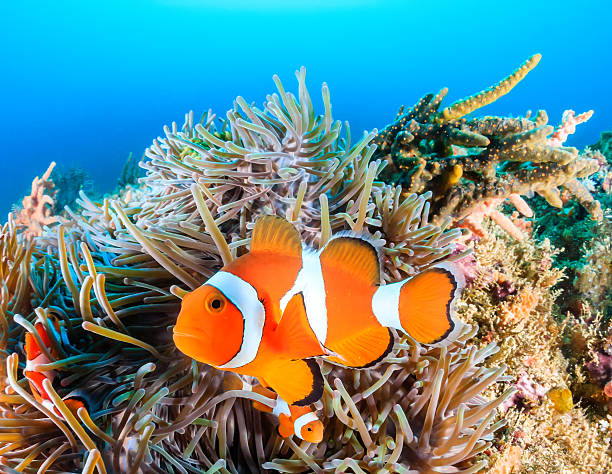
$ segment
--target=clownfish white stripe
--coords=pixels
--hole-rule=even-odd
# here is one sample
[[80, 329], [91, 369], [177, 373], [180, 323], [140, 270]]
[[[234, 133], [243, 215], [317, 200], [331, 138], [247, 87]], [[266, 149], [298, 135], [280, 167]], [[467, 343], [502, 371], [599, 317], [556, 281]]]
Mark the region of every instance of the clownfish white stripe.
[[244, 322], [244, 329], [241, 347], [236, 355], [228, 362], [218, 368], [236, 368], [241, 367], [253, 361], [257, 355], [262, 337], [265, 318], [265, 309], [258, 297], [257, 292], [253, 286], [239, 277], [228, 272], [220, 271], [213, 276], [205, 283], [216, 288], [226, 296], [231, 302], [241, 312]]
[[372, 310], [377, 320], [382, 326], [399, 330], [404, 331], [401, 325], [399, 310], [400, 295], [402, 287], [406, 282], [406, 280], [381, 286], [377, 289], [372, 298]]
[[274, 407], [272, 413], [277, 417], [281, 416], [279, 415], [281, 414], [285, 414], [285, 415], [290, 417], [291, 416], [291, 412], [289, 406], [286, 401], [279, 397], [277, 397], [275, 401]]
[[56, 377], [56, 372], [52, 370], [50, 371], [39, 371], [36, 366], [50, 363], [51, 361], [47, 358], [45, 354], [41, 352], [40, 354], [33, 359], [27, 361], [24, 370], [34, 372], [40, 372], [44, 376], [52, 380]]
[[294, 425], [294, 433], [301, 439], [303, 439], [301, 433], [302, 428], [309, 423], [314, 421], [318, 421], [318, 418], [314, 412], [310, 412], [300, 416], [295, 420]]
[[318, 253], [305, 247], [302, 251], [302, 267], [297, 276], [292, 288], [281, 298], [280, 305], [281, 311], [284, 311], [291, 298], [301, 291], [303, 294], [306, 313], [309, 324], [315, 335], [321, 344], [325, 343], [327, 337], [328, 323], [327, 317], [326, 294], [322, 271]]

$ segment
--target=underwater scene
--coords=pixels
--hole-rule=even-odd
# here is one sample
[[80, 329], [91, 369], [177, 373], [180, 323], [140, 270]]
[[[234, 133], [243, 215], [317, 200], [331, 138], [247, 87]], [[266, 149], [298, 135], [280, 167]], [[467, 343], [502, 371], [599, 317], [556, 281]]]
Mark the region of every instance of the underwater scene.
[[3, 6], [2, 126], [0, 256], [0, 473], [234, 473], [612, 473], [612, 185], [611, 6], [606, 2], [516, 2], [512, 3], [390, 0], [266, 1], [163, 0], [114, 2], [24, 2]]

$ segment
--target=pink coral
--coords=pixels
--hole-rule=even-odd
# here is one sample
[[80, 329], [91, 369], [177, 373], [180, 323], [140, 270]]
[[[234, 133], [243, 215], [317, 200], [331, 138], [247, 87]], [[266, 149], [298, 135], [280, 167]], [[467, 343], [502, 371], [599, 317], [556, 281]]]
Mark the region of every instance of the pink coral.
[[569, 135], [575, 133], [576, 125], [583, 123], [590, 119], [593, 114], [593, 109], [576, 116], [574, 110], [565, 110], [562, 116], [562, 123], [553, 133], [548, 140], [548, 145], [558, 147], [563, 145]]
[[[469, 214], [461, 221], [459, 225], [470, 230], [475, 237], [483, 238], [487, 235], [486, 231], [482, 225], [483, 220], [488, 217], [495, 221], [500, 227], [510, 235], [517, 240], [521, 240], [525, 237], [520, 227], [527, 228], [526, 224], [521, 223], [517, 225], [520, 219], [516, 218], [514, 221], [500, 211], [497, 207], [504, 202], [506, 198], [501, 197], [487, 200], [473, 208]], [[519, 194], [511, 194], [507, 198], [524, 217], [533, 217], [533, 212], [529, 206]]]
[[523, 371], [515, 385], [517, 391], [512, 396], [502, 403], [502, 409], [506, 410], [513, 406], [525, 407], [541, 401], [547, 392], [546, 388], [539, 384], [531, 380], [527, 374]]
[[17, 226], [23, 229], [23, 235], [27, 238], [36, 237], [42, 235], [43, 226], [49, 225], [58, 222], [57, 217], [53, 215], [54, 200], [49, 193], [53, 189], [54, 185], [50, 177], [51, 172], [55, 166], [55, 162], [52, 162], [40, 179], [37, 175], [33, 180], [31, 188], [31, 194], [23, 199], [21, 209], [16, 211], [15, 222]]

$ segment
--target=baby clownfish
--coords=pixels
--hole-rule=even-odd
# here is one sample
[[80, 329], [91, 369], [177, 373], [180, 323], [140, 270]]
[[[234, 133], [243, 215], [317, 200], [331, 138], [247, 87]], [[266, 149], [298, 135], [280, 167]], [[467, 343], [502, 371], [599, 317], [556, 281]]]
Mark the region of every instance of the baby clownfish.
[[288, 438], [294, 435], [303, 440], [312, 443], [319, 443], [322, 441], [324, 428], [322, 423], [318, 418], [315, 412], [308, 407], [303, 406], [289, 405], [274, 392], [260, 385], [253, 386], [241, 380], [238, 376], [228, 377], [224, 380], [224, 390], [242, 390], [251, 391], [268, 398], [272, 401], [273, 406], [271, 407], [257, 401], [253, 401], [253, 407], [257, 410], [275, 415], [279, 420], [278, 433], [281, 437]]
[[394, 340], [389, 327], [405, 332], [421, 343], [441, 345], [460, 330], [460, 323], [454, 322], [455, 303], [464, 284], [463, 274], [451, 263], [438, 264], [411, 278], [396, 283], [381, 285], [381, 251], [364, 234], [347, 233], [335, 235], [320, 251], [303, 246], [299, 233], [292, 224], [280, 217], [264, 216], [257, 220], [252, 235], [250, 251], [225, 266], [200, 287], [184, 296], [173, 336], [177, 348], [188, 356], [221, 369], [256, 377], [261, 384], [272, 389], [290, 405], [308, 406], [320, 398], [323, 391], [323, 379], [315, 357], [324, 357], [331, 362], [354, 368], [365, 368], [376, 364], [392, 351]]
[[[47, 379], [52, 383], [56, 382], [58, 376], [57, 371], [53, 370], [47, 371], [40, 371], [34, 366], [51, 363], [49, 359], [41, 349], [35, 337], [28, 332], [25, 337], [26, 366], [24, 370], [24, 375], [29, 383], [32, 394], [37, 401], [63, 419], [64, 417], [54, 404], [43, 384], [43, 380]], [[79, 408], [83, 407], [88, 409], [89, 405], [86, 395], [80, 391], [73, 391], [64, 398], [64, 402], [68, 408], [75, 416]], [[38, 316], [35, 322], [34, 327], [48, 351], [53, 357], [57, 358], [56, 352], [51, 345], [49, 336], [43, 322], [42, 317]], [[55, 331], [59, 333], [60, 329], [59, 322], [53, 317], [47, 318]]]

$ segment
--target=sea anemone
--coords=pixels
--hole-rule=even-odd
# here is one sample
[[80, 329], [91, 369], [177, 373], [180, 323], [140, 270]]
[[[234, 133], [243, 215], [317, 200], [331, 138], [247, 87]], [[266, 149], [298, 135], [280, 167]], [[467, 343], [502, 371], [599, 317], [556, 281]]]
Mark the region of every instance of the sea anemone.
[[[226, 262], [247, 251], [254, 221], [262, 214], [280, 214], [294, 223], [305, 241], [316, 247], [325, 244], [334, 232], [349, 229], [367, 232], [384, 248], [384, 278], [389, 282], [415, 274], [437, 262], [463, 258], [467, 251], [455, 251], [454, 241], [462, 231], [447, 229], [450, 219], [434, 225], [428, 222], [430, 194], [402, 196], [402, 189], [375, 181], [385, 163], [371, 160], [373, 132], [352, 144], [350, 134], [340, 139], [341, 124], [332, 120], [328, 88], [323, 86], [324, 115], [315, 116], [302, 69], [298, 73], [299, 97], [286, 92], [277, 77], [278, 94], [269, 95], [263, 111], [239, 98], [218, 126], [211, 111], [196, 125], [191, 112], [180, 131], [175, 123], [147, 151], [142, 166], [147, 172], [140, 185], [95, 202], [81, 192], [79, 213], [67, 209], [67, 220], [35, 241], [40, 253], [27, 282], [34, 295], [35, 311], [7, 315], [6, 324], [12, 343], [6, 363], [9, 392], [1, 401], [5, 423], [0, 439], [3, 464], [13, 469], [100, 472], [258, 472], [265, 469], [287, 472], [370, 471], [476, 472], [486, 466], [486, 459], [476, 460], [505, 421], [495, 419], [496, 408], [512, 391], [487, 399], [481, 393], [503, 378], [504, 367], [483, 368], [483, 362], [497, 350], [494, 344], [478, 350], [468, 342], [476, 329], [468, 327], [446, 348], [423, 347], [406, 337], [397, 339], [395, 353], [374, 370], [356, 371], [321, 362], [326, 381], [323, 399], [315, 404], [325, 425], [325, 441], [315, 446], [276, 436], [274, 419], [253, 409], [250, 402], [262, 396], [251, 392], [222, 389], [225, 373], [189, 359], [176, 351], [170, 335], [184, 292], [199, 286]], [[20, 376], [23, 365], [20, 343], [35, 317], [59, 319], [61, 331], [49, 335], [58, 356], [40, 370], [57, 369], [61, 382], [57, 387], [46, 386], [62, 418], [36, 401]], [[90, 402], [73, 415], [63, 400], [77, 394]]]

